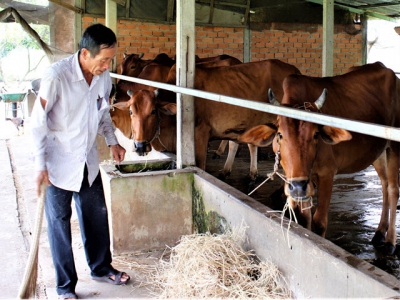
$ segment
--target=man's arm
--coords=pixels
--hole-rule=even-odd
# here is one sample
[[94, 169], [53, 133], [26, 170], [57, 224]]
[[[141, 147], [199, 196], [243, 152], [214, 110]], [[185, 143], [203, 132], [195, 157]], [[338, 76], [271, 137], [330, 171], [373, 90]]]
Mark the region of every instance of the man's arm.
[[32, 113], [32, 134], [34, 147], [35, 165], [36, 174], [35, 183], [37, 196], [39, 197], [41, 189], [40, 188], [42, 184], [50, 185], [50, 182], [45, 162], [45, 143], [48, 130], [47, 123], [47, 116], [45, 112], [47, 101], [41, 97], [36, 100]]

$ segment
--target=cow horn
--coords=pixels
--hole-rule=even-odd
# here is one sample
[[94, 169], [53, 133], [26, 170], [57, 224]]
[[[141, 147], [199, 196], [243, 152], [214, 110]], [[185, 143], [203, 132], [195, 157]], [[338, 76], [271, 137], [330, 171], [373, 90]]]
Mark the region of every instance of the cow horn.
[[269, 88], [268, 92], [269, 102], [274, 105], [280, 106], [280, 104], [276, 97], [275, 96], [271, 88]]
[[124, 59], [125, 58], [128, 56], [127, 53], [124, 52], [123, 55]]
[[157, 98], [159, 94], [159, 89], [158, 89], [154, 90], [155, 99], [156, 98]]
[[144, 53], [140, 53], [142, 54], [139, 54], [139, 59], [141, 59], [144, 55]]
[[320, 110], [324, 104], [325, 100], [326, 100], [327, 90], [325, 87], [321, 95], [320, 96], [314, 103], [318, 110]]
[[133, 94], [132, 90], [128, 90], [127, 93], [131, 98]]

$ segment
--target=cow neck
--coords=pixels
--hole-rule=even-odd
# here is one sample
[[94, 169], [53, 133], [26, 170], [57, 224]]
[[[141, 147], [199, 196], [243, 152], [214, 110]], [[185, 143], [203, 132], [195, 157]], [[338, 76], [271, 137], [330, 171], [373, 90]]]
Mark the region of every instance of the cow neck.
[[168, 149], [162, 142], [160, 138], [161, 128], [160, 130], [161, 124], [161, 118], [160, 113], [158, 108], [157, 111], [157, 128], [155, 133], [153, 137], [150, 141], [149, 143], [151, 144], [156, 138], [164, 149], [161, 151], [167, 151]]
[[[122, 86], [126, 84], [131, 83], [131, 82], [123, 80], [119, 80], [115, 86], [115, 91], [112, 97], [111, 98], [111, 104], [114, 104], [118, 102], [117, 93], [118, 95], [118, 87]], [[114, 108], [112, 108], [113, 110], [114, 112]]]

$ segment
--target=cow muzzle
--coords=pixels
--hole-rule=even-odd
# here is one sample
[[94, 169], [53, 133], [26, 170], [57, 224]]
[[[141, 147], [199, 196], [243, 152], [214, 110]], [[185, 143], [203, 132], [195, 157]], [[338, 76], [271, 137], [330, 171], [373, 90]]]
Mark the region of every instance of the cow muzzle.
[[309, 200], [311, 196], [309, 192], [309, 187], [310, 181], [308, 180], [291, 180], [286, 183], [285, 188], [285, 194], [297, 202], [305, 202]]
[[134, 152], [135, 152], [140, 156], [144, 156], [148, 154], [152, 149], [150, 143], [146, 142], [134, 142]]

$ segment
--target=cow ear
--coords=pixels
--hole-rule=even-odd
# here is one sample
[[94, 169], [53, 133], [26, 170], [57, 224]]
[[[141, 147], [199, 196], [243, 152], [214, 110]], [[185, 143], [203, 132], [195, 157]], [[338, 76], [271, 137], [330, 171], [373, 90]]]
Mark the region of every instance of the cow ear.
[[246, 131], [238, 137], [238, 141], [254, 145], [260, 147], [265, 147], [271, 144], [275, 135], [276, 131], [276, 127], [275, 126], [267, 125], [259, 125], [253, 127]]
[[162, 113], [168, 115], [176, 115], [177, 112], [176, 107], [176, 103], [165, 102], [161, 102], [163, 103], [160, 103], [159, 108]]
[[352, 136], [350, 132], [346, 130], [334, 127], [328, 126], [322, 126], [321, 130], [320, 128], [321, 137], [325, 143], [333, 145], [337, 144], [341, 142], [351, 140]]
[[109, 108], [114, 108], [114, 107], [119, 109], [122, 110], [129, 110], [130, 106], [130, 101], [122, 101], [124, 102], [119, 102], [109, 106], [111, 107]]

